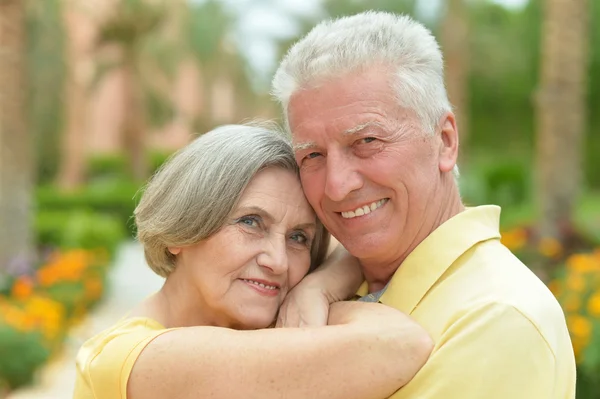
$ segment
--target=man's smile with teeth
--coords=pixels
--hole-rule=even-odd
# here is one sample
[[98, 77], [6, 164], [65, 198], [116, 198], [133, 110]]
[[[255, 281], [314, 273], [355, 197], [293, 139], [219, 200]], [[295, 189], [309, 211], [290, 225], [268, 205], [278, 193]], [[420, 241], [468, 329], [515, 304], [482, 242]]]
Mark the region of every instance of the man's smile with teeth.
[[386, 198], [373, 202], [371, 204], [356, 208], [354, 211], [341, 212], [342, 218], [349, 219], [365, 215], [370, 213], [381, 207], [385, 203], [389, 200]]

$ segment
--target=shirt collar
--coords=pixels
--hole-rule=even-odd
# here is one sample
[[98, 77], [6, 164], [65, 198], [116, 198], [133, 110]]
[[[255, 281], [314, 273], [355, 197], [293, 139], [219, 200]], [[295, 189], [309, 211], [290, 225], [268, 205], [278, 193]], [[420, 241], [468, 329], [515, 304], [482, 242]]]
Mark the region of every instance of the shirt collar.
[[[412, 313], [418, 304], [430, 289], [453, 263], [459, 257], [476, 244], [483, 241], [500, 238], [499, 224], [500, 212], [500, 207], [493, 205], [486, 205], [467, 209], [442, 224], [420, 243], [407, 257], [394, 274], [381, 298], [380, 302], [394, 307], [408, 314]], [[368, 293], [368, 287], [365, 281], [356, 294], [362, 297]]]

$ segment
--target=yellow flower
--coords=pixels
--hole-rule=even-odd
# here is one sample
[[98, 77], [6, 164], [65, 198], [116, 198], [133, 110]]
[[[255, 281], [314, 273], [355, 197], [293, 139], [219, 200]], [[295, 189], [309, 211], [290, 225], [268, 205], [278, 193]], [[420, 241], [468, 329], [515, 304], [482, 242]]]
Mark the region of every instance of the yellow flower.
[[578, 273], [569, 273], [566, 282], [567, 289], [577, 292], [581, 292], [585, 289], [586, 283], [585, 279]]
[[580, 298], [576, 295], [573, 295], [573, 294], [568, 296], [563, 305], [565, 311], [570, 312], [577, 312], [581, 307], [581, 302]]
[[504, 245], [512, 251], [518, 250], [525, 246], [527, 242], [527, 231], [522, 228], [518, 228], [513, 230], [502, 233], [501, 241], [503, 245]]
[[574, 254], [569, 257], [566, 262], [567, 268], [575, 272], [581, 273], [585, 273], [595, 271], [600, 271], [600, 261], [596, 260], [593, 256], [589, 255], [581, 254]]
[[583, 316], [578, 314], [571, 314], [568, 318], [567, 322], [570, 330], [572, 334], [575, 339], [579, 339], [586, 344], [591, 334], [592, 328], [592, 324], [590, 320]]
[[25, 322], [25, 316], [24, 312], [20, 309], [14, 306], [10, 306], [5, 309], [3, 316], [5, 322], [10, 326], [17, 329], [21, 330]]
[[28, 315], [36, 320], [38, 325], [47, 340], [51, 340], [56, 337], [63, 327], [66, 327], [65, 310], [63, 304], [50, 299], [37, 295], [32, 297], [26, 302], [25, 309]]
[[553, 238], [549, 237], [545, 237], [540, 240], [538, 247], [538, 251], [544, 256], [548, 258], [556, 258], [560, 256], [563, 250], [561, 243], [557, 240]]
[[588, 302], [588, 312], [591, 316], [595, 317], [600, 318], [600, 292], [595, 292], [590, 298]]

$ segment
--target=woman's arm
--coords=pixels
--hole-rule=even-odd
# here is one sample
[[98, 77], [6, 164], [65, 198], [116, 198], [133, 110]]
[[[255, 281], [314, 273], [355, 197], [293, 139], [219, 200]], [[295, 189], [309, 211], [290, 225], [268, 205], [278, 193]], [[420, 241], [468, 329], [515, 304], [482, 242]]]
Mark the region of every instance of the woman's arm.
[[160, 335], [144, 349], [134, 365], [128, 384], [128, 399], [189, 398], [209, 397], [216, 399], [238, 398], [285, 399], [381, 399], [387, 397], [410, 380], [426, 361], [432, 348], [432, 343], [426, 332], [407, 316], [396, 310], [380, 304], [352, 302], [340, 302], [332, 305], [329, 323], [334, 325], [318, 328], [241, 331], [210, 327], [194, 327], [178, 329]]
[[364, 279], [358, 260], [348, 253], [345, 248], [332, 238], [332, 248], [325, 262], [312, 273], [308, 275], [293, 289], [287, 295], [279, 310], [276, 327], [314, 327], [326, 325], [330, 304], [348, 299], [353, 296]]

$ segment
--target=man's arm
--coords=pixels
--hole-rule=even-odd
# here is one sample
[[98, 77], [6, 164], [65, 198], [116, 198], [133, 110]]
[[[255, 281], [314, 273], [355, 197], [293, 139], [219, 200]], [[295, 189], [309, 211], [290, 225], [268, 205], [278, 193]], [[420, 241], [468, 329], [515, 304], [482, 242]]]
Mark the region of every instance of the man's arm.
[[390, 399], [437, 399], [441, 398], [448, 399], [458, 398], [465, 399], [514, 399], [553, 398], [556, 359], [551, 349], [532, 322], [514, 307], [506, 304], [487, 304], [461, 316], [443, 333], [427, 363], [408, 385], [394, 394]]

